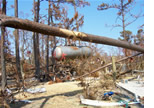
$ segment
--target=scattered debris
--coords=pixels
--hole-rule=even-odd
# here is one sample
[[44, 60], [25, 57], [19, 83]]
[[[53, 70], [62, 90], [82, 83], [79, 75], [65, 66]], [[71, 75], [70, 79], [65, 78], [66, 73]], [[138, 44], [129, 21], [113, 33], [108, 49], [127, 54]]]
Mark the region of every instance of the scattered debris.
[[129, 91], [130, 92], [138, 96], [143, 97], [144, 95], [144, 88], [143, 83], [138, 83], [138, 81], [129, 81], [126, 83], [120, 83], [122, 82], [117, 83], [117, 86]]
[[11, 96], [11, 92], [12, 93], [10, 89], [7, 88], [6, 90], [9, 96], [10, 94]]
[[115, 93], [111, 91], [109, 92], [104, 93], [103, 100], [106, 100], [111, 97], [111, 96]]
[[28, 103], [32, 103], [32, 101], [28, 100], [19, 100], [22, 102]]
[[26, 92], [34, 94], [35, 93], [41, 93], [46, 92], [46, 90], [43, 86], [42, 88], [31, 89], [27, 89]]
[[123, 83], [121, 82], [117, 83], [117, 86], [127, 91], [133, 95], [134, 95], [136, 101], [142, 104], [143, 106], [144, 102], [144, 82], [141, 82], [139, 79], [139, 77], [136, 78], [138, 78], [137, 81], [128, 81], [127, 83]]
[[53, 81], [49, 81], [48, 84], [50, 85], [54, 83]]
[[28, 103], [32, 103], [34, 101], [26, 100], [14, 100], [11, 102], [21, 102]]
[[[90, 60], [84, 59], [78, 59], [70, 60], [58, 61], [53, 65], [54, 64], [49, 65], [50, 69], [49, 68], [50, 71], [46, 77], [46, 70], [44, 70], [44, 66], [42, 63], [42, 68], [40, 68], [41, 72], [41, 76], [42, 82], [40, 83], [48, 81], [47, 85], [52, 86], [57, 85], [52, 83], [55, 83], [64, 84], [59, 82], [68, 82], [71, 78], [74, 82], [76, 80], [80, 80], [81, 81], [80, 85], [84, 88], [83, 93], [84, 98], [80, 97], [82, 105], [83, 104], [97, 106], [107, 106], [124, 105], [141, 103], [142, 100], [144, 105], [144, 93], [143, 96], [142, 96], [133, 92], [132, 94], [134, 94], [133, 99], [130, 95], [129, 97], [131, 97], [131, 101], [130, 102], [128, 98], [123, 97], [126, 93], [122, 93], [121, 95], [116, 94], [116, 89], [117, 89], [115, 85], [116, 83], [129, 86], [129, 84], [132, 86], [131, 82], [135, 81], [138, 85], [140, 84], [143, 88], [144, 84], [144, 83], [142, 79], [143, 73], [144, 72], [139, 63], [138, 67], [140, 68], [136, 68], [134, 64], [123, 61], [127, 59], [130, 57], [126, 57], [119, 60], [114, 63], [119, 65], [116, 65], [116, 75], [115, 73], [116, 80], [113, 81], [113, 76], [114, 76], [112, 67], [112, 63], [108, 62], [105, 61], [107, 60], [102, 60], [105, 58], [96, 55], [88, 58]], [[23, 73], [25, 73], [24, 82], [24, 86], [25, 92], [27, 92], [33, 94], [46, 92], [48, 88], [43, 87], [39, 88], [30, 88], [33, 86], [39, 85], [39, 81], [38, 79], [34, 77], [34, 72], [35, 68], [28, 68], [32, 66], [24, 65], [30, 70]], [[7, 68], [11, 70], [6, 70], [11, 73], [8, 73], [7, 81], [11, 83], [10, 84], [11, 86], [12, 82], [16, 83], [17, 78], [16, 73], [15, 66], [9, 64]], [[14, 93], [12, 87], [9, 86], [7, 90], [6, 90], [8, 95]], [[27, 103], [31, 103], [33, 102], [29, 100], [26, 98], [24, 99], [19, 101]], [[135, 91], [139, 93], [140, 91], [144, 92], [145, 91], [138, 88], [139, 89]], [[122, 68], [125, 63], [125, 67], [122, 71], [121, 67]], [[20, 84], [19, 86], [16, 84], [16, 88], [19, 88]], [[117, 100], [115, 100], [115, 96], [118, 96]], [[125, 78], [129, 76], [130, 76], [131, 74], [131, 78]], [[118, 99], [119, 97], [122, 98], [126, 98], [124, 99]], [[135, 67], [131, 67], [132, 64]], [[124, 87], [123, 87], [125, 89], [129, 89]], [[41, 94], [39, 95], [43, 95], [45, 94]], [[97, 69], [95, 68], [100, 67]], [[103, 62], [105, 63], [100, 63]], [[127, 90], [130, 91], [132, 90]], [[57, 91], [52, 91], [55, 92]], [[59, 93], [58, 91], [57, 94]]]
[[81, 104], [87, 105], [98, 106], [120, 106], [128, 104], [130, 105], [133, 104], [139, 104], [139, 102], [128, 102], [126, 103], [121, 101], [119, 102], [107, 102], [95, 100], [85, 99], [84, 98], [81, 94], [80, 98]]

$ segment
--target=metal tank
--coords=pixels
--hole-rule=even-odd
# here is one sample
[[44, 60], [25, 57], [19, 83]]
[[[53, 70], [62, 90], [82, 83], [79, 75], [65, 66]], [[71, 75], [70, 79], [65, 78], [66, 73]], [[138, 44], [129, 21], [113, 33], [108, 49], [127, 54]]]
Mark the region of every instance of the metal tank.
[[68, 58], [73, 59], [79, 57], [89, 57], [92, 53], [92, 49], [90, 47], [82, 46], [58, 46], [54, 48], [52, 54], [53, 57], [57, 60], [63, 60]]

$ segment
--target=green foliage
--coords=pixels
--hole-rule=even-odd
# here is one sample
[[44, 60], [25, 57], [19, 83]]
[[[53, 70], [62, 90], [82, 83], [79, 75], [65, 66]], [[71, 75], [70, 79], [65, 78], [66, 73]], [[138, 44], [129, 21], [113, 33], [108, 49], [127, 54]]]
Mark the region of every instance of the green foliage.
[[[124, 32], [125, 31], [120, 32], [120, 36], [119, 40], [123, 41], [127, 41], [127, 42], [131, 43], [132, 41], [133, 36], [131, 31], [127, 30]], [[124, 35], [124, 33], [125, 33], [125, 34]], [[124, 36], [125, 36], [125, 37], [124, 38]]]
[[139, 29], [137, 32], [137, 34], [134, 38], [134, 42], [136, 45], [140, 45], [143, 46], [144, 44], [144, 33], [143, 29]]

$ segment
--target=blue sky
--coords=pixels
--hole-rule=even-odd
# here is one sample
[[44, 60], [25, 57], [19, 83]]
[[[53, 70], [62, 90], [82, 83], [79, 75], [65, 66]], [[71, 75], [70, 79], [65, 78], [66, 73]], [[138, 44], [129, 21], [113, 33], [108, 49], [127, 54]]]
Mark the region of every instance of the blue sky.
[[[120, 34], [119, 32], [122, 31], [122, 28], [117, 27], [112, 29], [112, 27], [107, 27], [104, 25], [114, 25], [117, 17], [117, 10], [113, 9], [111, 9], [103, 11], [98, 11], [96, 7], [102, 3], [102, 1], [110, 3], [114, 2], [111, 0], [87, 0], [90, 4], [90, 6], [87, 6], [83, 8], [77, 8], [80, 14], [84, 15], [84, 24], [80, 29], [79, 31], [91, 34], [99, 35], [100, 36], [104, 36], [116, 39], [118, 39], [118, 38]], [[28, 19], [31, 20], [32, 20], [32, 14], [31, 10], [33, 5], [33, 0], [18, 0], [19, 4], [19, 17], [21, 17], [20, 15], [22, 12], [29, 15]], [[144, 17], [141, 17], [135, 22], [126, 28], [126, 30], [130, 30], [134, 35], [137, 33], [137, 29], [138, 31], [140, 25], [144, 24]], [[144, 0], [136, 0], [136, 2], [135, 6], [132, 10], [131, 9], [132, 13], [137, 13], [141, 12], [144, 13]], [[7, 15], [12, 16], [14, 16], [14, 9], [10, 9], [9, 7], [14, 4], [14, 0], [8, 0], [8, 4], [7, 5], [9, 10], [7, 11]], [[47, 13], [48, 3], [47, 1], [43, 1], [45, 2], [41, 2], [41, 10], [40, 14], [44, 14]], [[67, 5], [69, 10], [69, 14], [71, 17], [74, 13], [73, 7], [69, 5]], [[120, 20], [118, 20], [117, 23], [121, 24]], [[116, 0], [114, 1], [119, 1], [117, 0]], [[26, 18], [25, 16], [24, 18]]]

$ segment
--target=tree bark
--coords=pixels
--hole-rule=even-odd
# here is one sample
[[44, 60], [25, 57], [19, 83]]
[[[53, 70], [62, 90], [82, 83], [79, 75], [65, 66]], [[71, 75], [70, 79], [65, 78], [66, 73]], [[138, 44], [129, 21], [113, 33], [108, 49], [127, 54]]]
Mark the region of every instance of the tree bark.
[[20, 64], [21, 69], [22, 79], [24, 79], [24, 72], [23, 68], [24, 60], [24, 50], [25, 40], [25, 36], [24, 38], [25, 34], [25, 31], [24, 30], [20, 31], [23, 33], [22, 40], [23, 40], [21, 48], [21, 54], [22, 56]]
[[[48, 77], [49, 71], [49, 34], [46, 39], [46, 79]], [[50, 9], [51, 5], [50, 0], [48, 2], [48, 25], [50, 25], [50, 14], [51, 16], [50, 11], [51, 7]]]
[[[122, 25], [123, 31], [124, 41], [127, 41], [125, 31], [125, 18], [124, 9], [123, 0], [121, 0], [121, 4], [122, 10], [121, 8], [122, 18]], [[127, 56], [127, 50], [125, 48], [124, 51], [125, 56]]]
[[113, 82], [115, 85], [116, 81], [116, 72], [117, 74], [116, 69], [115, 58], [116, 57], [112, 56], [112, 65], [113, 73], [112, 71], [113, 78]]
[[[5, 27], [3, 26], [1, 26], [1, 65], [2, 79], [1, 81], [2, 85], [2, 91], [4, 94], [6, 86], [7, 85], [6, 72], [5, 55], [4, 57], [5, 53]], [[2, 14], [4, 14], [5, 16], [6, 12], [6, 0], [3, 0]]]
[[[37, 31], [36, 34], [36, 70], [38, 77], [39, 79], [40, 77], [40, 57], [39, 44], [39, 35]], [[39, 22], [39, 16], [40, 4], [40, 0], [37, 1], [37, 5], [36, 18], [36, 22], [40, 23]]]
[[126, 41], [125, 26], [125, 20], [124, 7], [123, 0], [121, 0], [121, 6], [122, 10], [121, 8], [122, 20], [122, 25], [123, 31], [124, 41]]
[[[35, 76], [38, 77], [39, 75], [38, 76], [37, 65], [37, 56], [36, 58], [37, 54], [36, 41], [36, 34], [37, 33], [33, 32], [33, 47], [34, 61], [36, 70], [35, 71]], [[33, 3], [34, 8], [33, 6], [34, 16], [34, 22], [36, 22], [36, 18], [37, 20], [36, 15], [36, 5], [35, 0], [33, 0], [34, 5]]]
[[[15, 29], [15, 45], [16, 59], [16, 65], [18, 76], [19, 80], [18, 78], [18, 82], [19, 84], [21, 80], [22, 82], [22, 78], [20, 66], [20, 61], [19, 48], [19, 33], [18, 29]], [[18, 18], [18, 0], [14, 0], [15, 10], [15, 17]]]
[[[50, 9], [50, 16], [51, 22], [50, 22], [52, 27], [53, 25], [54, 27], [53, 16], [53, 11], [50, 7], [51, 11]], [[55, 47], [57, 43], [56, 40], [56, 36], [53, 36], [54, 45]], [[54, 2], [49, 0], [51, 4], [49, 5], [54, 4]], [[52, 6], [52, 8], [53, 8], [53, 7]]]
[[[34, 30], [33, 35], [33, 46], [34, 60], [36, 69], [35, 74], [36, 77], [39, 78], [40, 78], [40, 70], [39, 55], [39, 37], [37, 31], [36, 34]], [[34, 22], [39, 22], [39, 0], [38, 0], [37, 5], [36, 7], [35, 3], [36, 5], [35, 0], [33, 0], [34, 4], [34, 8], [33, 6], [34, 12]]]
[[55, 27], [51, 27], [47, 25], [38, 23], [37, 22], [33, 22], [28, 20], [24, 20], [17, 18], [10, 17], [3, 15], [1, 15], [0, 18], [0, 25], [3, 26], [16, 28], [21, 29], [32, 31], [40, 33], [47, 35], [57, 36], [65, 38], [69, 38], [71, 39], [75, 37], [83, 41], [91, 42], [94, 43], [110, 45], [120, 47], [129, 49], [137, 51], [144, 53], [144, 48], [142, 48], [139, 46], [118, 40], [112, 39], [107, 37], [94, 35], [90, 34], [83, 33], [81, 32], [77, 32], [65, 29], [63, 29]]
[[[35, 65], [36, 68], [36, 41], [35, 36], [36, 38], [35, 33], [34, 31], [32, 35], [33, 35], [33, 56], [34, 62], [33, 62]], [[33, 0], [33, 6], [34, 18], [34, 22], [36, 22], [36, 15], [35, 4], [35, 0]], [[36, 72], [35, 73], [36, 75]]]

